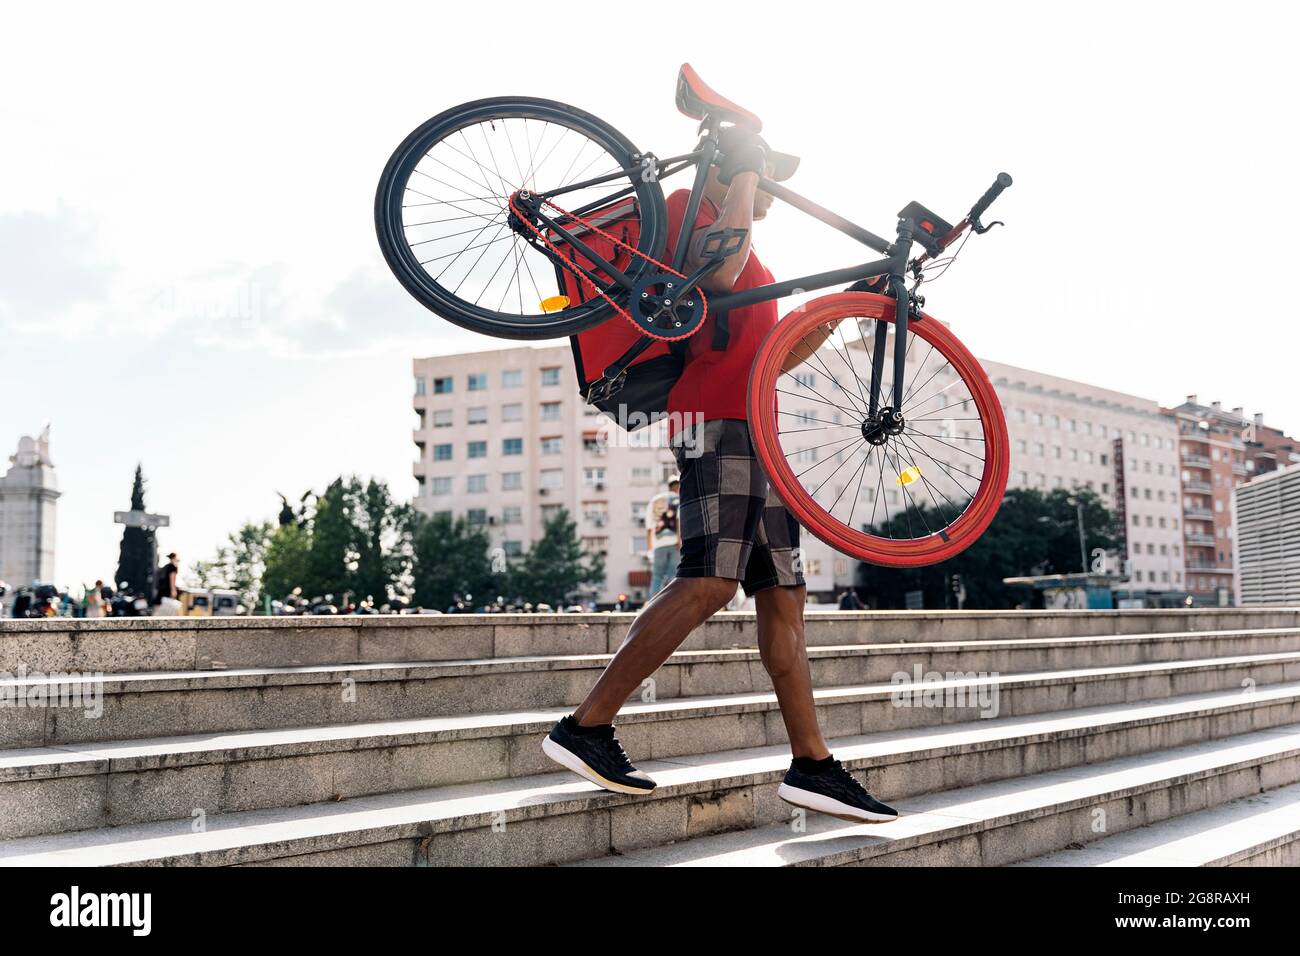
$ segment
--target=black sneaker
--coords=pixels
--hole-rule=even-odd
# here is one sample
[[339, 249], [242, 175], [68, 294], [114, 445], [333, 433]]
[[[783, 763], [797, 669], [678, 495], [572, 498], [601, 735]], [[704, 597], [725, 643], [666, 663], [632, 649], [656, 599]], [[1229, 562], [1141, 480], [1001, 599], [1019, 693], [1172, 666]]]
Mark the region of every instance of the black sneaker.
[[880, 823], [893, 821], [899, 816], [897, 811], [873, 798], [838, 760], [833, 760], [828, 768], [818, 773], [811, 773], [799, 770], [792, 764], [778, 790], [778, 796], [791, 805], [828, 814], [854, 823]]
[[542, 749], [551, 759], [602, 788], [619, 793], [644, 794], [652, 792], [656, 786], [655, 782], [634, 767], [615, 736], [613, 724], [580, 729], [571, 714], [561, 719], [543, 742]]

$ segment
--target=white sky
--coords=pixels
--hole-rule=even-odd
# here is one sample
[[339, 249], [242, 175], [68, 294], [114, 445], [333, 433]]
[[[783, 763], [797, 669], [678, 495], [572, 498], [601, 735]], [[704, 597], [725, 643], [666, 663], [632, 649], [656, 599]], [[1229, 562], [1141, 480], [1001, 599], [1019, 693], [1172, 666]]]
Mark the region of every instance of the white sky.
[[[160, 545], [202, 559], [241, 521], [275, 515], [277, 490], [296, 496], [344, 471], [383, 477], [400, 496], [414, 493], [410, 357], [505, 344], [457, 330], [410, 301], [386, 271], [372, 235], [372, 189], [390, 150], [426, 117], [469, 99], [514, 93], [554, 98], [589, 110], [660, 156], [691, 148], [695, 126], [673, 108], [675, 71], [685, 59], [715, 88], [763, 116], [769, 142], [804, 158], [792, 186], [881, 234], [913, 198], [955, 221], [1002, 169], [1016, 180], [994, 209], [1009, 227], [972, 240], [955, 268], [928, 292], [928, 307], [980, 355], [1176, 404], [1192, 391], [1298, 432], [1296, 286], [1289, 276], [1300, 242], [1296, 154], [1296, 8], [1278, 3], [902, 4], [480, 3], [28, 4], [7, 11], [0, 89], [0, 454], [50, 421], [60, 485], [58, 584], [73, 585], [113, 575], [120, 533], [111, 512], [126, 508], [134, 463], [144, 463], [150, 508], [173, 516]], [[861, 261], [866, 251], [791, 210], [774, 210], [754, 244], [780, 278]]]

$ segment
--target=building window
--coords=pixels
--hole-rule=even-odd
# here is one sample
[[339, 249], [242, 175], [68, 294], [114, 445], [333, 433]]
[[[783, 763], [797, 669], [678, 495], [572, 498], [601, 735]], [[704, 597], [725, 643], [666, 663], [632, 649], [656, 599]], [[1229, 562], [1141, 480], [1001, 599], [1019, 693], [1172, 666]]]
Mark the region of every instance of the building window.
[[415, 377], [415, 389], [414, 394], [418, 397], [426, 395], [426, 388], [425, 379], [422, 377]]
[[563, 477], [564, 473], [562, 469], [546, 469], [541, 471], [540, 476], [542, 488], [553, 489], [558, 489], [563, 487]]
[[561, 419], [562, 415], [562, 402], [544, 402], [541, 406], [541, 419], [544, 421], [557, 421]]
[[502, 454], [505, 456], [522, 455], [523, 451], [523, 439], [518, 437], [503, 439], [502, 448]]
[[506, 472], [502, 474], [502, 491], [522, 490], [522, 472]]
[[446, 495], [452, 492], [452, 477], [433, 477], [431, 480], [431, 495]]
[[541, 506], [541, 518], [544, 523], [548, 523], [554, 520], [565, 507], [561, 504], [546, 504]]
[[482, 474], [467, 475], [467, 482], [466, 489], [468, 493], [483, 493], [487, 491], [487, 475]]
[[434, 394], [452, 394], [454, 381], [452, 377], [447, 376], [445, 377], [435, 377], [433, 380], [433, 390]]
[[517, 540], [502, 540], [502, 547], [504, 554], [508, 557], [520, 557], [523, 553], [522, 543]]
[[546, 455], [557, 455], [562, 454], [562, 438], [558, 437], [548, 437], [541, 439], [541, 454]]
[[487, 513], [485, 509], [467, 509], [466, 516], [468, 523], [472, 526], [480, 526], [487, 523]]
[[813, 372], [806, 371], [802, 372], [798, 372], [794, 375], [795, 381], [799, 384], [809, 388], [815, 387], [817, 382], [816, 374]]
[[480, 424], [486, 424], [488, 421], [488, 408], [485, 406], [476, 406], [468, 408], [467, 417], [467, 424], [471, 425]]
[[433, 446], [433, 461], [450, 461], [453, 457], [453, 446], [449, 443], [444, 444], [438, 444]]
[[469, 391], [479, 391], [486, 390], [488, 386], [488, 377], [486, 373], [472, 373], [468, 375], [468, 382], [467, 387]]
[[512, 388], [521, 387], [523, 383], [523, 375], [521, 370], [516, 369], [512, 370], [503, 370], [501, 376], [502, 388]]
[[592, 537], [583, 537], [581, 540], [582, 549], [586, 554], [591, 555], [599, 554], [604, 555], [608, 554], [608, 538], [603, 536], [594, 536]]
[[477, 458], [483, 458], [487, 456], [487, 443], [484, 439], [479, 441], [472, 441], [468, 443], [468, 457], [472, 459]]
[[561, 367], [547, 367], [540, 370], [541, 381], [541, 385], [546, 386], [552, 386], [561, 384]]
[[511, 403], [502, 405], [502, 422], [513, 422], [522, 421], [523, 417], [523, 407], [521, 403]]
[[434, 428], [452, 427], [453, 423], [453, 415], [452, 410], [448, 409], [434, 410], [432, 421]]
[[1027, 453], [1027, 444], [1025, 440], [1021, 439], [1016, 439], [1016, 451], [1019, 453]]
[[502, 521], [507, 525], [522, 524], [522, 509], [518, 506], [508, 506], [503, 509]]
[[606, 469], [603, 467], [588, 467], [584, 469], [584, 483], [589, 486], [593, 486], [599, 484], [603, 485], [606, 479]]

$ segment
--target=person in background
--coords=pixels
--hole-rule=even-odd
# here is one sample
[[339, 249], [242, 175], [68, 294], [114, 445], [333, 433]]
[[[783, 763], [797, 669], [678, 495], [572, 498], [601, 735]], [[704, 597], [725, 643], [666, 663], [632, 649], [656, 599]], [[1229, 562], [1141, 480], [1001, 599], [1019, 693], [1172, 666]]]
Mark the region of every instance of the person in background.
[[104, 586], [102, 580], [96, 580], [94, 586], [86, 595], [86, 618], [101, 618], [106, 616], [103, 592]]
[[680, 482], [676, 474], [669, 478], [667, 485], [668, 490], [655, 496], [648, 505], [646, 514], [647, 548], [651, 552], [652, 566], [652, 576], [648, 597], [653, 597], [676, 576], [680, 552], [680, 538], [677, 521]]
[[862, 602], [855, 589], [850, 587], [845, 589], [841, 594], [839, 598], [839, 610], [864, 610], [868, 607]]
[[167, 555], [168, 563], [157, 571], [156, 588], [156, 594], [153, 602], [155, 606], [161, 605], [163, 598], [179, 600], [180, 592], [177, 580], [179, 559], [176, 553], [172, 552]]

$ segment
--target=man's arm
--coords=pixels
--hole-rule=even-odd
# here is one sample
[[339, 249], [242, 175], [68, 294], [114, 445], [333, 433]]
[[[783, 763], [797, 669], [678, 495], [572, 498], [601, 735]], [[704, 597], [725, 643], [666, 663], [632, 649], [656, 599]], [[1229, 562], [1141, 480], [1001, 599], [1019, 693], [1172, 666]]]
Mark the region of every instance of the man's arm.
[[709, 233], [726, 229], [745, 229], [745, 237], [736, 253], [727, 257], [720, 266], [702, 280], [701, 285], [706, 291], [726, 292], [731, 290], [745, 266], [749, 257], [752, 233], [754, 200], [759, 180], [757, 172], [742, 172], [735, 175], [729, 187], [719, 216], [715, 222], [695, 230], [690, 240], [685, 271], [689, 274], [705, 262], [703, 247]]

